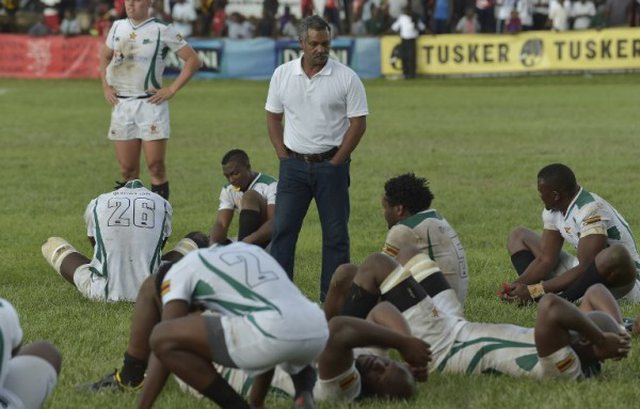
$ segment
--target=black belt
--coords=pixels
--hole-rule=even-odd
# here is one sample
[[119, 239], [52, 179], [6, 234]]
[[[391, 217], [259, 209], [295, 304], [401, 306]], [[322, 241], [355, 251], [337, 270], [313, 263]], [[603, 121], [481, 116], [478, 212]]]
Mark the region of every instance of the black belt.
[[146, 99], [152, 96], [152, 94], [144, 94], [146, 95], [134, 96], [117, 95], [116, 94], [117, 98], [124, 99], [131, 99], [129, 98], [138, 99]]
[[335, 147], [330, 150], [322, 153], [312, 154], [304, 154], [292, 151], [288, 149], [289, 157], [293, 159], [299, 160], [311, 163], [320, 162], [324, 161], [329, 160], [333, 157], [338, 150], [338, 147]]

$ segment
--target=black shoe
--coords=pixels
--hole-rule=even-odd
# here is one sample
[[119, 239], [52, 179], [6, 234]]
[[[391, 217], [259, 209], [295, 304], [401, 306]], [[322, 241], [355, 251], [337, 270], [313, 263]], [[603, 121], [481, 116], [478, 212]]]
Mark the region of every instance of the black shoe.
[[634, 320], [633, 318], [623, 318], [623, 325], [628, 332], [631, 333], [632, 333]]
[[91, 392], [114, 391], [126, 392], [127, 391], [138, 391], [142, 389], [143, 385], [143, 381], [136, 385], [132, 385], [123, 383], [120, 376], [120, 372], [116, 368], [112, 373], [106, 374], [103, 378], [96, 382], [91, 384], [80, 385], [79, 388]]

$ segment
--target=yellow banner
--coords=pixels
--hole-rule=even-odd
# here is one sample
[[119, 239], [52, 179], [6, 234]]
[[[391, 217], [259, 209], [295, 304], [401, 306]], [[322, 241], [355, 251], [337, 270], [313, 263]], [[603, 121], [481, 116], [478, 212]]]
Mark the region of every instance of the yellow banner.
[[[429, 35], [421, 36], [417, 42], [417, 73], [428, 75], [515, 73], [550, 71], [577, 71], [627, 69], [640, 69], [640, 28], [617, 28], [611, 29], [561, 32], [544, 31], [526, 32], [515, 35], [503, 34], [481, 34], [471, 35], [457, 34], [433, 36]], [[383, 75], [401, 75], [400, 40], [398, 36], [384, 36], [381, 42], [381, 69]]]

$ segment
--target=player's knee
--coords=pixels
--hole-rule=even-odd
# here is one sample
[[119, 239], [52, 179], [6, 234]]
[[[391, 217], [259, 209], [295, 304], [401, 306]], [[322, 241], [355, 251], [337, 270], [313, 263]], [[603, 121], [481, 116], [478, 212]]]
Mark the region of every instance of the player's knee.
[[356, 273], [358, 268], [355, 264], [350, 263], [346, 263], [337, 267], [332, 277], [331, 282], [331, 287], [342, 287], [351, 283]]
[[60, 373], [62, 362], [62, 356], [58, 349], [52, 343], [45, 341], [36, 341], [21, 348], [18, 355], [27, 355], [36, 356], [43, 359], [51, 364], [58, 374]]
[[149, 172], [152, 177], [163, 181], [166, 175], [166, 169], [165, 165], [164, 160], [155, 160], [150, 162], [149, 162], [147, 167], [148, 167]]
[[507, 248], [511, 251], [511, 247], [521, 247], [526, 241], [526, 237], [530, 234], [530, 230], [524, 227], [519, 226], [513, 229], [509, 234], [507, 240]]
[[171, 331], [168, 327], [169, 326], [166, 322], [164, 323], [160, 323], [155, 326], [150, 336], [149, 341], [149, 345], [154, 354], [160, 358], [160, 359], [173, 349], [173, 342], [170, 337]]
[[356, 275], [356, 279], [359, 283], [370, 282], [380, 283], [398, 266], [398, 262], [392, 258], [382, 253], [373, 253], [364, 260]]
[[258, 211], [262, 208], [261, 204], [264, 202], [264, 198], [255, 190], [247, 190], [243, 195], [241, 202], [241, 209], [249, 209]]
[[559, 311], [560, 304], [563, 302], [561, 298], [554, 294], [547, 294], [542, 297], [538, 303], [538, 321], [542, 320], [548, 322], [555, 319]]

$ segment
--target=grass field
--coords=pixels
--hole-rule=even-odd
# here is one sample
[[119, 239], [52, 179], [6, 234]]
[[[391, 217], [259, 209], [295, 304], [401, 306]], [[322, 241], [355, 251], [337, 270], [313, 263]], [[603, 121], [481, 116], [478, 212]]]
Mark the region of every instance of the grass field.
[[[370, 112], [367, 133], [352, 159], [351, 220], [352, 261], [358, 262], [382, 246], [386, 229], [380, 203], [383, 181], [407, 170], [429, 178], [436, 197], [433, 204], [457, 230], [467, 251], [470, 271], [470, 291], [465, 307], [469, 320], [532, 325], [536, 308], [502, 305], [494, 294], [500, 283], [514, 276], [505, 248], [506, 235], [518, 224], [541, 230], [541, 204], [536, 193], [536, 173], [543, 165], [561, 161], [574, 169], [582, 186], [608, 199], [627, 219], [636, 232], [640, 232], [640, 209], [637, 205], [639, 140], [638, 91], [640, 76], [618, 76], [392, 81], [366, 81]], [[40, 245], [49, 235], [63, 236], [86, 254], [92, 254], [81, 215], [90, 198], [110, 189], [119, 175], [112, 147], [106, 136], [110, 114], [97, 81], [28, 81], [0, 79], [0, 156], [2, 195], [0, 218], [0, 296], [9, 299], [19, 310], [26, 342], [47, 338], [60, 347], [64, 358], [63, 373], [47, 408], [117, 408], [134, 406], [134, 396], [114, 394], [89, 395], [75, 391], [76, 384], [95, 380], [119, 365], [127, 343], [132, 304], [99, 304], [84, 300], [76, 290], [55, 274], [40, 255]], [[172, 136], [167, 157], [174, 211], [174, 234], [167, 246], [171, 246], [189, 230], [208, 230], [215, 215], [220, 185], [224, 182], [219, 165], [222, 154], [234, 146], [246, 149], [252, 159], [253, 168], [277, 176], [277, 163], [266, 132], [264, 108], [267, 82], [219, 81], [189, 83], [172, 101]], [[500, 378], [431, 375], [429, 382], [421, 386], [416, 401], [405, 403], [362, 402], [361, 408], [457, 408], [520, 407], [565, 408], [637, 407], [640, 358], [637, 339], [631, 359], [607, 364], [600, 379], [579, 383]], [[320, 228], [313, 207], [305, 222], [298, 247], [296, 281], [308, 296], [317, 300], [320, 257]], [[192, 408], [213, 406], [181, 394], [171, 381], [157, 404], [157, 408]], [[622, 305], [625, 316], [640, 314], [640, 306]], [[273, 399], [271, 408], [287, 408], [291, 402]]]

